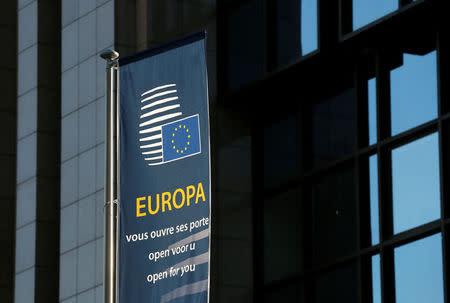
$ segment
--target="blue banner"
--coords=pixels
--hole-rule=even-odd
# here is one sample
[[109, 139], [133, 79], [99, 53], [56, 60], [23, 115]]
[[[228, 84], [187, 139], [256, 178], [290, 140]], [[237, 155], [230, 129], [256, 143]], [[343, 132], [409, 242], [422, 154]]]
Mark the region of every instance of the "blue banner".
[[145, 302], [200, 303], [208, 302], [209, 290], [210, 198], [209, 114], [205, 49], [205, 34], [202, 32], [119, 60], [120, 131], [119, 196], [120, 210], [119, 235], [119, 303]]

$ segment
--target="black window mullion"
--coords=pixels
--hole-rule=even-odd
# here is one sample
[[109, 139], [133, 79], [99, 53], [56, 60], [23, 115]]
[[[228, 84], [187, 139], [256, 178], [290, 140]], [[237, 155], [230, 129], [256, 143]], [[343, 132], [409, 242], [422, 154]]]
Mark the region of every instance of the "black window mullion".
[[265, 66], [265, 72], [273, 71], [276, 67], [277, 48], [276, 33], [277, 24], [276, 15], [276, 4], [274, 0], [263, 0], [264, 6], [263, 8], [264, 12], [265, 38], [265, 50], [264, 54]]
[[[365, 165], [360, 166], [361, 159], [358, 153], [356, 153], [355, 160], [355, 174], [354, 178], [355, 186], [357, 225], [357, 250], [358, 260], [357, 264], [359, 277], [358, 282], [358, 303], [367, 302], [364, 297], [367, 290], [371, 288], [363, 274], [368, 273], [363, 268], [364, 264], [362, 264], [361, 251], [362, 246], [366, 246], [365, 244], [368, 234], [370, 238], [370, 228], [367, 236], [367, 221], [367, 217], [371, 217], [367, 215], [367, 211], [371, 208], [367, 206], [369, 201], [366, 194], [368, 189], [365, 185], [366, 185]], [[356, 148], [359, 149], [361, 145], [367, 145], [365, 141], [368, 136], [368, 117], [367, 94], [367, 83], [364, 84], [362, 73], [358, 65], [355, 65], [354, 78], [354, 83], [356, 98], [355, 106], [356, 120], [355, 135]]]
[[[382, 302], [387, 303], [395, 303], [395, 284], [394, 261], [394, 255], [393, 248], [383, 246], [383, 242], [393, 236], [392, 182], [391, 167], [391, 150], [385, 147], [381, 147], [378, 143], [377, 153], [378, 151], [378, 169], [379, 213], [380, 242], [381, 282], [381, 294]], [[378, 142], [390, 137], [391, 132], [390, 93], [390, 71], [388, 62], [385, 59], [387, 54], [381, 50], [377, 53], [376, 60], [376, 77], [377, 107], [377, 130]]]
[[311, 191], [312, 185], [308, 179], [303, 185], [301, 189], [302, 201], [302, 209], [303, 213], [301, 217], [303, 221], [303, 236], [302, 234], [303, 242], [303, 270], [305, 273], [309, 273], [304, 281], [304, 302], [315, 302], [315, 295], [314, 291], [315, 287], [315, 279], [311, 269], [312, 269], [312, 257], [313, 249], [312, 228], [313, 224], [312, 215], [312, 196]]
[[359, 60], [358, 65], [356, 69], [355, 76], [355, 85], [356, 101], [356, 119], [357, 123], [356, 128], [356, 145], [358, 149], [364, 148], [369, 145], [369, 122], [368, 115], [369, 117], [368, 96], [367, 71], [367, 56], [361, 60]]
[[399, 0], [398, 5], [400, 9], [402, 6], [405, 6], [413, 2], [413, 0]]
[[[355, 176], [358, 222], [358, 248], [360, 285], [358, 302], [372, 303], [372, 271], [371, 258], [367, 256], [361, 256], [361, 250], [371, 245], [370, 213], [369, 176], [369, 161], [367, 155], [362, 155], [357, 152], [355, 160], [356, 172]], [[364, 61], [360, 61], [355, 72], [355, 76], [356, 110], [356, 145], [358, 149], [366, 147], [369, 141], [368, 118], [368, 90], [366, 72]]]
[[264, 215], [264, 207], [262, 207], [264, 199], [264, 182], [263, 178], [264, 174], [264, 162], [263, 157], [260, 152], [263, 148], [263, 134], [259, 126], [259, 121], [254, 117], [252, 121], [251, 140], [252, 182], [252, 215], [253, 241], [252, 245], [253, 253], [253, 302], [263, 302], [264, 298]]
[[340, 36], [342, 36], [351, 32], [352, 32], [353, 28], [353, 8], [352, 1], [354, 0], [340, 0], [339, 3], [339, 32]]
[[447, 185], [450, 181], [450, 160], [448, 155], [450, 154], [450, 134], [449, 121], [442, 121], [442, 116], [448, 113], [450, 108], [449, 101], [446, 95], [447, 91], [446, 83], [448, 83], [449, 75], [449, 70], [448, 66], [450, 61], [448, 53], [450, 51], [450, 47], [448, 31], [442, 29], [437, 36], [437, 62], [438, 102], [438, 113], [439, 121], [438, 125], [439, 135], [439, 152], [440, 178], [441, 218], [443, 269], [444, 302], [447, 302], [449, 297], [448, 291], [450, 290], [450, 268], [447, 260], [450, 253], [450, 226], [445, 224], [445, 219], [450, 217], [450, 192]]
[[228, 42], [226, 38], [227, 34], [227, 17], [226, 0], [216, 0], [217, 14], [217, 33], [216, 37], [217, 41], [217, 56], [218, 60], [216, 60], [217, 64], [217, 91], [218, 101], [223, 104], [225, 102], [224, 97], [228, 86], [227, 79], [227, 73], [228, 59], [228, 55], [226, 51], [229, 48], [227, 44]]
[[360, 302], [372, 302], [372, 268], [369, 256], [364, 256], [362, 252], [371, 245], [371, 235], [370, 196], [369, 192], [370, 188], [369, 181], [369, 158], [366, 156], [359, 156], [357, 161], [358, 181], [358, 186], [357, 201], [359, 217], [358, 223], [359, 235], [359, 253], [361, 270], [360, 271], [361, 283], [360, 298]]
[[339, 4], [337, 1], [317, 0], [318, 6], [318, 46], [321, 51], [325, 50], [335, 45], [338, 41], [340, 36], [339, 29], [340, 29], [338, 12]]
[[442, 242], [443, 264], [443, 280], [444, 298], [444, 302], [448, 302], [448, 298], [450, 297], [449, 293], [450, 287], [449, 283], [450, 279], [450, 271], [448, 261], [448, 257], [450, 254], [450, 225], [443, 223], [442, 234]]
[[377, 141], [379, 142], [388, 138], [391, 136], [391, 122], [390, 99], [390, 74], [389, 65], [386, 59], [387, 55], [382, 49], [376, 55], [376, 76], [377, 114]]
[[381, 292], [382, 302], [395, 302], [395, 280], [393, 247], [385, 246], [382, 243], [392, 237], [393, 231], [392, 191], [391, 186], [391, 155], [390, 150], [384, 148], [379, 150], [378, 157], [378, 171], [379, 193], [379, 216], [380, 238], [380, 251], [381, 273]]
[[440, 117], [450, 112], [450, 100], [448, 96], [449, 92], [449, 87], [444, 84], [448, 84], [450, 79], [450, 54], [449, 56], [450, 48], [450, 30], [442, 28], [437, 32], [437, 71], [438, 75], [437, 79], [438, 85], [438, 112]]
[[360, 300], [359, 302], [369, 303], [373, 303], [373, 291], [372, 286], [373, 282], [372, 275], [372, 259], [371, 255], [362, 255], [361, 257], [360, 255], [361, 263], [361, 282], [362, 286]]
[[[314, 274], [312, 274], [313, 240], [312, 236], [313, 232], [312, 205], [312, 177], [305, 177], [301, 188], [302, 200], [302, 209], [303, 211], [301, 219], [303, 220], [303, 237], [303, 270], [310, 273], [305, 280], [304, 291], [304, 298], [305, 302], [315, 302], [314, 285]], [[300, 116], [300, 125], [301, 129], [300, 136], [300, 140], [302, 148], [300, 156], [302, 165], [301, 173], [303, 175], [312, 168], [312, 129], [311, 104], [304, 103], [301, 105]]]

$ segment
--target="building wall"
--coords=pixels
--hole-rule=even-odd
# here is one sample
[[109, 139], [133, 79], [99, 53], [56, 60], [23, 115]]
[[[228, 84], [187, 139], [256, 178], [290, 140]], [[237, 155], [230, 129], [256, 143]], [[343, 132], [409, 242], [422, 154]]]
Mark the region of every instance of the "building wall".
[[105, 102], [104, 98], [105, 84], [105, 62], [98, 56], [101, 51], [108, 48], [114, 48], [114, 0], [66, 0], [61, 2], [61, 67], [60, 71], [61, 87], [61, 146], [61, 174], [60, 217], [61, 222], [60, 247], [59, 302], [102, 302], [103, 294], [103, 232], [104, 178]]
[[14, 264], [15, 212], [16, 205], [15, 192], [16, 134], [16, 74], [17, 70], [16, 61], [16, 35], [17, 29], [16, 24], [17, 20], [16, 7], [16, 3], [10, 1], [0, 3], [0, 35], [12, 44], [8, 47], [0, 47], [0, 54], [0, 89], [1, 93], [0, 110], [0, 137], [2, 141], [0, 145], [0, 182], [0, 247], [2, 247], [0, 254], [0, 268], [2, 268], [0, 275], [0, 297], [5, 299], [6, 301], [11, 302], [13, 297], [14, 283]]
[[[445, 185], [448, 179], [449, 117], [446, 83], [448, 78], [448, 31], [443, 30], [447, 17], [439, 12], [441, 1], [415, 0], [391, 0], [388, 7], [363, 0], [318, 1], [275, 1], [163, 0], [18, 0], [0, 2], [0, 32], [5, 42], [0, 49], [0, 136], [0, 269], [0, 298], [10, 302], [37, 302], [98, 303], [103, 301], [103, 233], [105, 126], [105, 62], [98, 56], [106, 48], [117, 49], [122, 57], [203, 29], [207, 30], [207, 56], [210, 105], [212, 176], [211, 302], [276, 302], [280, 301], [339, 302], [346, 296], [345, 302], [395, 301], [402, 290], [395, 284], [407, 275], [398, 265], [408, 259], [394, 257], [410, 247], [420, 261], [413, 264], [429, 268], [428, 260], [443, 261], [429, 278], [420, 278], [407, 285], [407, 293], [430, 280], [440, 287], [443, 275], [443, 290], [433, 290], [438, 298], [448, 299], [449, 195]], [[398, 203], [392, 194], [399, 190], [393, 184], [403, 176], [394, 174], [398, 162], [395, 157], [403, 148], [408, 151], [429, 134], [433, 134], [432, 156], [426, 158], [434, 164], [432, 171], [435, 216], [412, 225], [400, 233], [395, 232], [394, 223], [408, 211], [391, 211]], [[433, 108], [433, 115], [392, 134], [390, 125], [398, 120], [398, 113], [390, 108], [397, 102], [393, 91], [399, 87], [391, 76], [406, 68], [408, 77], [425, 74], [423, 68], [416, 73], [404, 58], [433, 58], [426, 65], [434, 94], [423, 98], [433, 101], [417, 114]], [[414, 243], [435, 243], [432, 258], [414, 248]], [[399, 108], [406, 120], [412, 121], [408, 115], [416, 105], [422, 104], [420, 100]], [[369, 2], [375, 16], [364, 16]], [[406, 89], [420, 88], [425, 80]], [[260, 106], [264, 100], [271, 100], [270, 106]], [[421, 208], [414, 205], [408, 201], [408, 209]]]
[[[197, 30], [203, 29], [206, 16], [212, 33], [215, 27], [214, 2], [204, 5], [196, 2], [188, 3], [177, 1], [88, 1], [62, 1], [61, 14], [61, 183], [60, 208], [61, 227], [60, 240], [60, 302], [101, 302], [103, 295], [103, 232], [105, 125], [105, 102], [104, 98], [105, 84], [105, 62], [98, 56], [101, 51], [108, 48], [113, 48], [119, 51], [122, 57], [139, 50], [151, 47]], [[209, 62], [215, 62], [215, 42], [208, 43]], [[162, 11], [171, 20], [166, 20], [161, 16]]]
[[[13, 157], [15, 144], [18, 151], [16, 183], [10, 186], [17, 194], [16, 222], [9, 224], [17, 230], [9, 236], [11, 254], [16, 253], [14, 265], [15, 277], [5, 284], [8, 290], [15, 280], [14, 302], [54, 301], [65, 302], [103, 302], [103, 236], [105, 111], [105, 62], [98, 56], [103, 49], [114, 48], [124, 56], [200, 30], [208, 30], [207, 51], [212, 132], [219, 138], [213, 147], [219, 164], [212, 168], [218, 182], [214, 187], [213, 202], [217, 207], [213, 214], [217, 223], [213, 227], [212, 251], [219, 261], [212, 264], [212, 297], [237, 300], [244, 302], [249, 300], [252, 291], [251, 180], [249, 124], [240, 122], [246, 119], [217, 105], [216, 30], [217, 17], [215, 1], [176, 1], [64, 0], [54, 6], [52, 1], [40, 0], [17, 0], [18, 25], [17, 38], [17, 54], [12, 55], [17, 61], [17, 103], [18, 118], [16, 139], [7, 157]], [[233, 120], [237, 123], [231, 127], [218, 130], [217, 125]], [[230, 256], [237, 256], [244, 250], [245, 254], [236, 264]], [[15, 125], [13, 104], [9, 124]]]
[[16, 105], [17, 111], [17, 137], [16, 194], [15, 275], [14, 302], [55, 302], [58, 296], [58, 268], [59, 218], [57, 209], [59, 202], [59, 124], [60, 111], [59, 98], [60, 85], [59, 76], [59, 4], [44, 0], [17, 0], [17, 93]]

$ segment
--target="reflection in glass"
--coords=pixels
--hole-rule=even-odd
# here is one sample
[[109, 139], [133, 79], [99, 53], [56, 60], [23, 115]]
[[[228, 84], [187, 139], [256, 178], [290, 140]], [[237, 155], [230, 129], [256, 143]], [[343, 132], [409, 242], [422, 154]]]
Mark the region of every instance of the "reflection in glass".
[[381, 303], [381, 283], [380, 262], [380, 255], [378, 254], [373, 256], [372, 257], [372, 293], [373, 303]]
[[302, 259], [301, 238], [301, 225], [300, 196], [298, 190], [287, 192], [265, 201], [264, 208], [264, 229], [264, 279], [266, 283], [288, 277], [300, 272]]
[[438, 144], [438, 136], [437, 132], [408, 144], [392, 150], [392, 183], [393, 203], [394, 233], [398, 233], [432, 221], [440, 217], [440, 180]]
[[336, 159], [345, 155], [353, 151], [355, 146], [354, 138], [355, 118], [355, 101], [354, 88], [345, 91], [340, 94], [314, 105], [312, 111], [313, 134], [312, 137], [313, 159], [316, 166]]
[[318, 38], [317, 4], [317, 0], [301, 0], [301, 33], [302, 55], [310, 53], [318, 48]]
[[370, 190], [370, 208], [371, 230], [371, 245], [375, 245], [379, 243], [379, 224], [378, 193], [378, 172], [377, 155], [374, 155], [369, 158], [369, 168]]
[[274, 1], [276, 10], [276, 34], [277, 52], [276, 57], [278, 66], [288, 63], [294, 59], [307, 54], [317, 49], [318, 45], [317, 4], [317, 0], [285, 0], [281, 1]]
[[395, 135], [402, 132], [431, 120], [437, 118], [437, 81], [436, 50], [424, 56], [404, 54], [403, 65], [391, 71], [391, 134]]
[[377, 141], [377, 122], [376, 99], [376, 78], [371, 78], [373, 79], [368, 80], [368, 111], [369, 117], [368, 115], [369, 127], [369, 145], [375, 144]]
[[264, 70], [264, 38], [263, 13], [262, 2], [257, 0], [246, 0], [241, 5], [237, 5], [230, 9], [227, 24], [227, 52], [228, 56], [227, 73], [227, 84], [229, 90], [233, 90], [250, 81], [254, 80], [263, 74]]
[[440, 233], [421, 240], [399, 247], [395, 249], [395, 279], [396, 303], [424, 302], [431, 302], [435, 303], [444, 302], [443, 293], [442, 239]]
[[358, 272], [356, 263], [351, 263], [344, 266], [339, 267], [327, 273], [321, 275], [317, 278], [315, 288], [316, 303], [343, 303], [341, 302], [349, 303], [358, 302]]
[[356, 209], [354, 181], [354, 175], [352, 166], [335, 172], [322, 178], [313, 184], [312, 199], [313, 221], [313, 260], [314, 264], [322, 264], [333, 261], [337, 258], [350, 254], [356, 249]]
[[281, 287], [280, 287], [275, 290], [267, 291], [264, 295], [264, 303], [269, 303], [290, 302], [295, 302], [299, 303], [304, 302], [302, 299], [304, 288], [303, 283], [297, 282], [291, 283], [283, 283]]
[[353, 30], [356, 30], [384, 16], [398, 9], [398, 0], [353, 0]]
[[300, 56], [301, 54], [301, 33], [300, 11], [301, 1], [294, 0], [275, 1], [276, 9], [276, 24], [277, 54], [276, 54], [278, 66], [283, 65]]
[[266, 188], [298, 175], [299, 169], [299, 154], [298, 131], [299, 129], [297, 116], [291, 116], [264, 128], [264, 184]]

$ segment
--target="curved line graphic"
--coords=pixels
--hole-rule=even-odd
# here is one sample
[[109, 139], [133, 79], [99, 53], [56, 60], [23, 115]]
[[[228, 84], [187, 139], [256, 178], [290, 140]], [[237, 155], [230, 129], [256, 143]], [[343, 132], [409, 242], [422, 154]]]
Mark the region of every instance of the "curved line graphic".
[[141, 110], [143, 110], [157, 105], [171, 101], [179, 99], [178, 98], [178, 96], [174, 96], [176, 97], [171, 97], [158, 100], [146, 105], [141, 107]]
[[162, 143], [160, 142], [151, 144], [148, 145], [140, 146], [141, 149], [148, 148], [156, 147], [158, 146], [162, 146]]
[[147, 97], [141, 100], [141, 103], [143, 103], [150, 100], [154, 99], [154, 98], [166, 95], [173, 93], [175, 93], [178, 91], [176, 90], [168, 90], [168, 91], [157, 93], [149, 97]]
[[158, 117], [158, 118], [151, 119], [145, 122], [139, 124], [139, 127], [141, 127], [149, 125], [160, 122], [182, 115], [181, 111], [176, 113], [170, 114]]
[[159, 134], [151, 136], [142, 138], [139, 139], [140, 142], [145, 141], [149, 141], [153, 140], [160, 139], [162, 138], [162, 134]]
[[176, 84], [166, 84], [168, 85], [164, 85], [156, 87], [145, 92], [140, 95], [143, 96], [147, 94], [151, 93], [158, 90], [170, 87], [176, 86]]
[[167, 106], [151, 111], [146, 113], [140, 116], [141, 119], [144, 118], [157, 114], [163, 112], [176, 108], [180, 107], [180, 104], [177, 104], [173, 105]]

